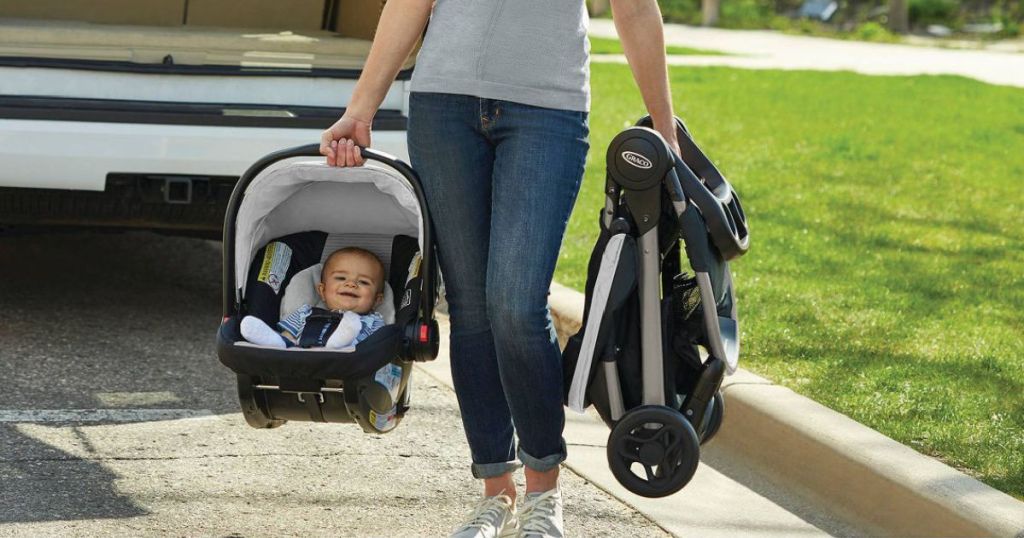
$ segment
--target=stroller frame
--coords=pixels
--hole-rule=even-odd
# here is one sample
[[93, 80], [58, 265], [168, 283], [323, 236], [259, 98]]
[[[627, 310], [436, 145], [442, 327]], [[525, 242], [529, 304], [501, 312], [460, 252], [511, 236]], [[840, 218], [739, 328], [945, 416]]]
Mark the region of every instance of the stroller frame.
[[[617, 479], [630, 491], [648, 497], [663, 497], [681, 489], [692, 477], [699, 460], [699, 445], [715, 435], [724, 414], [724, 400], [719, 391], [724, 376], [736, 369], [739, 353], [739, 332], [731, 275], [727, 262], [745, 253], [750, 246], [745, 218], [735, 191], [696, 145], [680, 119], [675, 118], [682, 157], [676, 155], [652, 125], [648, 116], [615, 137], [608, 148], [604, 208], [601, 215], [602, 236], [593, 256], [601, 255], [601, 269], [596, 279], [588, 274], [588, 309], [583, 329], [574, 337], [579, 345], [567, 398], [569, 407], [581, 413], [586, 405], [584, 393], [589, 394], [605, 421], [612, 427], [607, 448], [610, 467]], [[668, 296], [674, 281], [661, 273], [663, 267], [671, 267], [668, 256], [682, 239], [699, 292], [703, 337], [700, 341], [709, 353], [681, 404], [666, 393], [665, 350], [666, 343], [664, 331], [662, 288]], [[635, 292], [639, 302], [641, 401], [628, 410], [620, 373], [620, 348], [611, 336], [606, 312], [613, 311]], [[630, 469], [635, 462], [643, 466], [647, 479], [639, 477]], [[605, 337], [607, 349], [598, 349], [598, 333]], [[660, 221], [668, 217], [673, 228], [665, 230]], [[605, 279], [604, 290], [595, 282]]]

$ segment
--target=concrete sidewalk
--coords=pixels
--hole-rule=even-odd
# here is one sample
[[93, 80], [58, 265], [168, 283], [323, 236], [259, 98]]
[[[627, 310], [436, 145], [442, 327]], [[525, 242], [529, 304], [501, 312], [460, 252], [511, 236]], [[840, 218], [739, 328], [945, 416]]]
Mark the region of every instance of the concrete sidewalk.
[[[765, 30], [727, 30], [664, 24], [666, 44], [722, 51], [735, 56], [670, 56], [670, 65], [719, 66], [760, 69], [851, 71], [873, 75], [959, 75], [994, 84], [1024, 87], [1024, 54], [975, 50], [956, 50], [894, 44], [884, 44], [790, 35]], [[595, 36], [618, 37], [612, 20], [594, 18], [590, 23], [590, 33]], [[623, 55], [594, 55], [594, 61], [626, 62]]]

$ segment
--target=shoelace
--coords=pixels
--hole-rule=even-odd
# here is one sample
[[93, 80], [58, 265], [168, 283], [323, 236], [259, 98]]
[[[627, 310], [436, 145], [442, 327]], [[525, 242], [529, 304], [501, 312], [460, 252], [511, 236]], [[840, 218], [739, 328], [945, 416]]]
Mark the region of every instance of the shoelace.
[[[466, 518], [468, 521], [460, 529], [473, 528], [481, 528], [489, 524], [494, 525], [500, 522], [501, 512], [508, 510], [512, 503], [510, 497], [503, 495], [489, 497], [485, 497]], [[495, 516], [488, 516], [492, 514]]]
[[554, 516], [555, 504], [554, 500], [549, 500], [556, 490], [550, 490], [540, 495], [527, 499], [521, 508], [519, 520], [521, 533], [538, 532], [544, 534], [552, 532], [555, 529], [551, 519]]

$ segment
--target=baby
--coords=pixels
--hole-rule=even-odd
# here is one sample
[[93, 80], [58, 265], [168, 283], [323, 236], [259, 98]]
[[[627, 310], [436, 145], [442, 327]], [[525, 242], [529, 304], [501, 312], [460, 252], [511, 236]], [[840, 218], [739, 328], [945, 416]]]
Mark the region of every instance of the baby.
[[[342, 349], [359, 343], [385, 324], [382, 315], [373, 310], [383, 302], [384, 271], [383, 264], [373, 253], [356, 247], [350, 247], [334, 251], [324, 263], [320, 282], [316, 285], [321, 302], [316, 305], [304, 305], [285, 317], [278, 324], [280, 334], [256, 316], [247, 316], [242, 320], [240, 329], [243, 337], [249, 342], [266, 347], [285, 348], [301, 344], [306, 347], [323, 347], [331, 349]], [[333, 325], [337, 326], [325, 342], [322, 337]], [[307, 326], [320, 334], [303, 334]]]

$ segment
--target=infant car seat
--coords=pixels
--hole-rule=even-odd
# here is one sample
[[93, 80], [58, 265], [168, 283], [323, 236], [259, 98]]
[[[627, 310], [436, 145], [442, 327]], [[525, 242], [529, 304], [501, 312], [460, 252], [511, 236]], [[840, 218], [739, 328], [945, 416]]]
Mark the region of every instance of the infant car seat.
[[[438, 329], [433, 313], [437, 292], [437, 272], [429, 220], [418, 178], [412, 169], [388, 154], [361, 148], [365, 159], [385, 164], [350, 168], [329, 167], [321, 161], [282, 162], [296, 157], [319, 156], [319, 146], [308, 145], [271, 154], [254, 165], [239, 180], [228, 206], [224, 234], [224, 319], [218, 333], [218, 355], [222, 363], [237, 374], [240, 403], [247, 424], [259, 428], [277, 427], [289, 420], [324, 422], [357, 422], [366, 432], [383, 433], [395, 429], [409, 407], [411, 366], [414, 361], [431, 360], [438, 354]], [[280, 318], [303, 304], [314, 304], [322, 261], [333, 251], [351, 245], [376, 253], [385, 266], [385, 300], [379, 309], [387, 324], [353, 347], [341, 350], [317, 348], [272, 349], [251, 344], [242, 338], [239, 327], [242, 317], [252, 314], [275, 328]]]

